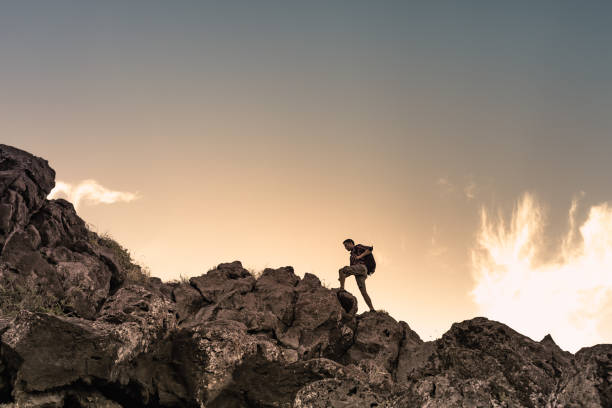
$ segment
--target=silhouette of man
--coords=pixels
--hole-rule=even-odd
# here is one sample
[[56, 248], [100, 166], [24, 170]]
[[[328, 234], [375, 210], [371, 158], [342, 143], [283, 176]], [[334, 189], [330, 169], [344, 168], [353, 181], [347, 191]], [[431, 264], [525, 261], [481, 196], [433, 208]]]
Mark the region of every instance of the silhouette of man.
[[368, 272], [374, 272], [367, 269], [365, 258], [366, 256], [372, 253], [373, 246], [367, 246], [360, 244], [355, 245], [354, 241], [351, 239], [346, 239], [343, 243], [347, 251], [350, 251], [350, 266], [345, 266], [339, 269], [339, 279], [341, 289], [344, 289], [345, 280], [347, 276], [354, 275], [360, 291], [366, 303], [371, 311], [375, 311], [370, 298], [367, 292], [365, 281], [368, 276]]

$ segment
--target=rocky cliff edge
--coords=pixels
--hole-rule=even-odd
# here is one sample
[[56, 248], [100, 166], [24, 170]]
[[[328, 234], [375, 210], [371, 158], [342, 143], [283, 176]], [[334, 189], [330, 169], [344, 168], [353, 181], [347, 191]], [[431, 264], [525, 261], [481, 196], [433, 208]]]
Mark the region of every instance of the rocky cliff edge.
[[9, 146], [0, 145], [0, 407], [456, 407], [612, 407], [612, 344], [583, 348], [574, 355], [560, 349], [549, 335], [538, 343], [502, 324], [480, 317], [456, 323], [438, 340], [424, 343], [408, 324], [379, 311], [357, 315], [356, 298], [346, 291], [325, 288], [314, 274], [296, 275], [291, 266], [265, 269], [256, 277], [236, 261], [222, 264], [200, 276], [183, 281], [164, 282], [145, 273], [115, 241], [90, 231], [68, 201], [46, 199], [54, 184], [55, 173], [46, 160]]

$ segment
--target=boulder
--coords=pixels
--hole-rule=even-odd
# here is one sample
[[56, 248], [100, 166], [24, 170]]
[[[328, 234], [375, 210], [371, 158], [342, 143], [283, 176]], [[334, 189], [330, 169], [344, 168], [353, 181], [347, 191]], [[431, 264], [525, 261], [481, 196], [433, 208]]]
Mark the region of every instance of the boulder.
[[47, 161], [29, 153], [10, 146], [0, 144], [0, 249], [4, 244], [9, 236], [16, 230], [25, 228], [29, 222], [32, 215], [38, 211], [45, 202], [47, 196], [55, 185], [55, 171], [49, 166]]

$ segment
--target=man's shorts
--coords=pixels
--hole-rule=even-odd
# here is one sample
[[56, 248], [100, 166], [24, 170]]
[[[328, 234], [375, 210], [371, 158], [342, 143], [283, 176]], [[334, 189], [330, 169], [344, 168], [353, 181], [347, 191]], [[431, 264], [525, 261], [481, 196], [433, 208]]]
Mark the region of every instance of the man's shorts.
[[340, 269], [340, 272], [348, 276], [355, 275], [358, 286], [361, 287], [365, 285], [365, 281], [368, 276], [367, 271], [367, 267], [362, 264], [354, 264], [356, 265], [346, 266]]

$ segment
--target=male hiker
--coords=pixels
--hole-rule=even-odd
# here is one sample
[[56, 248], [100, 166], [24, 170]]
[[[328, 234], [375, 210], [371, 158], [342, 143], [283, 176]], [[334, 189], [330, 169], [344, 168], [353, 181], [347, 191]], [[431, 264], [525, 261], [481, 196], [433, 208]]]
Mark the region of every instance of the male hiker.
[[339, 269], [339, 279], [341, 289], [344, 289], [345, 280], [347, 276], [354, 275], [361, 293], [366, 303], [371, 311], [375, 311], [372, 305], [371, 300], [366, 290], [365, 281], [369, 274], [373, 273], [376, 265], [372, 254], [373, 246], [367, 246], [360, 244], [355, 245], [354, 241], [351, 239], [347, 239], [343, 241], [344, 246], [350, 253], [350, 266], [345, 266]]

